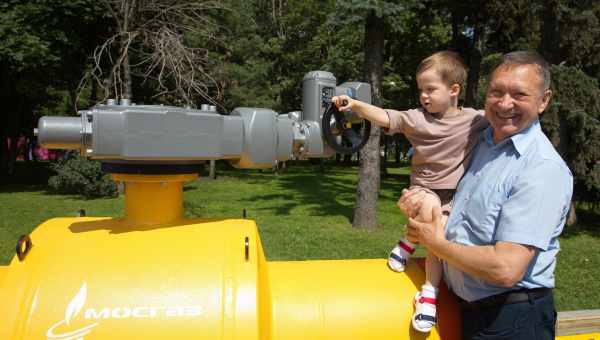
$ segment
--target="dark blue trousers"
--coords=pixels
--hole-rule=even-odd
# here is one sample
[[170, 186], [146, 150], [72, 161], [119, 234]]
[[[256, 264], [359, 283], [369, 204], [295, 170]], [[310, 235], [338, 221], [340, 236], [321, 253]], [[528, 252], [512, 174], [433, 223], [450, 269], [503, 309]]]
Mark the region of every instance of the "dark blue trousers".
[[556, 312], [552, 292], [544, 296], [527, 301], [484, 308], [461, 306], [463, 339], [471, 339], [475, 340], [490, 339], [508, 339], [515, 340], [519, 339], [528, 340], [553, 340], [555, 336]]

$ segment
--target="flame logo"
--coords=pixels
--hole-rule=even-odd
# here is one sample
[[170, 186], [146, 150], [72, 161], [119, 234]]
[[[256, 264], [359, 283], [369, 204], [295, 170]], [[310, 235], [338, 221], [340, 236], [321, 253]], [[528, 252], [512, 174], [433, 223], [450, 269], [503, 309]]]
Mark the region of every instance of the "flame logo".
[[86, 326], [66, 333], [56, 334], [54, 332], [59, 326], [63, 325], [69, 326], [70, 322], [79, 314], [85, 304], [87, 293], [87, 283], [84, 281], [79, 291], [66, 307], [64, 320], [59, 321], [49, 328], [46, 334], [47, 339], [59, 339], [64, 340], [79, 339], [83, 339], [83, 336], [89, 334], [92, 328], [96, 326], [99, 323], [94, 323]]
[[84, 282], [76, 296], [72, 299], [67, 308], [65, 312], [65, 321], [66, 325], [70, 324], [71, 319], [79, 313], [83, 307], [85, 303], [87, 292], [87, 283]]

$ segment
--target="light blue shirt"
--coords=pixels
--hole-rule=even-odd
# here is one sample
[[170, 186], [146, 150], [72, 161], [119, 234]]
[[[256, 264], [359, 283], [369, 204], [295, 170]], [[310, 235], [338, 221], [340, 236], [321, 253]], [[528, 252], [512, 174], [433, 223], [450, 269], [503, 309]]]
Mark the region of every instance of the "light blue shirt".
[[559, 245], [558, 238], [563, 228], [570, 205], [573, 183], [571, 172], [542, 131], [537, 119], [531, 126], [495, 145], [492, 139], [492, 127], [484, 131], [476, 148], [469, 167], [458, 185], [445, 233], [448, 240], [459, 244], [481, 246], [494, 244], [499, 241], [511, 242], [535, 247], [537, 251], [522, 280], [514, 288], [505, 288], [492, 285], [458, 270], [444, 262], [444, 277], [450, 288], [459, 296], [469, 302], [514, 289], [523, 288], [554, 287], [554, 273]]

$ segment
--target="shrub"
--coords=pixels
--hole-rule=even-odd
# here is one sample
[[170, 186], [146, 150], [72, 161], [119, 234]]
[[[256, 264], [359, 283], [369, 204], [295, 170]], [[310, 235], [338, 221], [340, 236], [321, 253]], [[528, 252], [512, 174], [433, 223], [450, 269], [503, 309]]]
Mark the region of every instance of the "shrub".
[[82, 195], [87, 198], [104, 197], [113, 197], [117, 195], [117, 185], [111, 180], [109, 175], [101, 171], [100, 162], [88, 160], [80, 155], [72, 153], [64, 159], [53, 165], [53, 170], [56, 171], [56, 175], [51, 177], [48, 182], [49, 186], [54, 190], [61, 193]]

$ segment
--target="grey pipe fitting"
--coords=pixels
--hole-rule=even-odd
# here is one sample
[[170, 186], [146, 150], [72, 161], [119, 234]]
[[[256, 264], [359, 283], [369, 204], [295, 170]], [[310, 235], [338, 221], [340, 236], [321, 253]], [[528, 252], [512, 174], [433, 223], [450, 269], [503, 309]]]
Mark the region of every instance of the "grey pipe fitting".
[[83, 128], [82, 117], [70, 117], [44, 116], [39, 119], [37, 131], [38, 135], [38, 142], [44, 147], [50, 149], [81, 149], [83, 142]]

